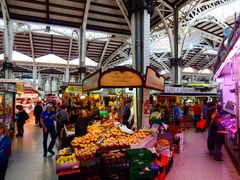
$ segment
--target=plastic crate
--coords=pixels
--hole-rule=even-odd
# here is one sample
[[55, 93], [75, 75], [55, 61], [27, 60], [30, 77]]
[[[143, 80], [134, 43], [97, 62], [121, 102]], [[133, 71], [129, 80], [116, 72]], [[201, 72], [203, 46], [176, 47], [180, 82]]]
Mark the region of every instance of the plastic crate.
[[149, 150], [145, 148], [142, 148], [138, 149], [129, 149], [125, 151], [126, 154], [130, 161], [133, 159], [152, 160], [152, 152]]
[[130, 169], [136, 169], [148, 167], [151, 167], [152, 161], [150, 160], [145, 160], [137, 159], [133, 158], [135, 159], [131, 159], [130, 164]]
[[128, 168], [124, 168], [126, 169], [105, 169], [103, 175], [102, 174], [102, 179], [107, 180], [127, 180], [128, 178]]
[[151, 180], [152, 178], [152, 173], [151, 166], [150, 166], [148, 171], [141, 169], [143, 168], [132, 170], [130, 168], [129, 176], [129, 180], [142, 180], [140, 179], [145, 180], [149, 180], [147, 179]]

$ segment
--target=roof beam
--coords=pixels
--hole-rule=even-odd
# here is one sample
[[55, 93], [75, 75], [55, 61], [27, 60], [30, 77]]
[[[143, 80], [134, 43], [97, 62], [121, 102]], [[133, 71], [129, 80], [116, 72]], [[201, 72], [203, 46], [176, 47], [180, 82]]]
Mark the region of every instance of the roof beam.
[[188, 66], [194, 62], [198, 57], [199, 55], [205, 51], [205, 49], [203, 49], [201, 50], [194, 55], [183, 67], [184, 68], [188, 67]]
[[125, 19], [131, 31], [131, 26], [130, 22], [128, 18], [128, 12], [122, 0], [116, 0], [116, 2], [118, 6], [119, 7], [121, 12]]
[[8, 20], [9, 22], [10, 18], [8, 8], [6, 1], [7, 0], [1, 0], [1, 7], [3, 18], [4, 19]]
[[106, 42], [103, 50], [99, 61], [98, 66], [100, 69], [104, 56], [106, 51], [109, 43], [109, 40], [106, 41]]
[[30, 42], [32, 57], [34, 61], [35, 59], [35, 54], [34, 50], [33, 39], [32, 33], [30, 30], [29, 35]]
[[127, 44], [125, 43], [123, 44], [110, 55], [103, 63], [102, 67], [105, 68], [105, 67], [114, 57], [118, 55]]
[[167, 64], [163, 62], [161, 57], [159, 58], [153, 53], [149, 56], [151, 57], [161, 65], [162, 67], [170, 72], [171, 72], [170, 66], [169, 68]]
[[47, 22], [49, 19], [49, 0], [47, 0], [46, 3], [47, 16]]
[[173, 4], [171, 4], [166, 1], [162, 0], [159, 0], [157, 1], [161, 3], [168, 8], [173, 11], [174, 7], [173, 9]]
[[89, 12], [91, 0], [86, 0], [86, 2], [84, 12], [82, 24], [82, 29], [85, 30], [87, 25], [88, 14]]
[[68, 56], [68, 60], [69, 62], [71, 58], [72, 46], [73, 39], [70, 39], [69, 45]]
[[198, 34], [204, 38], [206, 38], [214, 41], [220, 43], [222, 42], [223, 38], [219, 36], [213, 34], [198, 28], [194, 27], [191, 28], [196, 31], [198, 32], [196, 33], [200, 33]]
[[207, 1], [203, 3], [199, 4], [189, 12], [188, 13], [186, 17], [181, 21], [182, 27], [187, 26], [187, 25], [192, 23], [196, 19], [204, 15], [211, 10], [218, 7], [225, 5], [234, 1], [236, 0], [210, 0], [212, 1]]

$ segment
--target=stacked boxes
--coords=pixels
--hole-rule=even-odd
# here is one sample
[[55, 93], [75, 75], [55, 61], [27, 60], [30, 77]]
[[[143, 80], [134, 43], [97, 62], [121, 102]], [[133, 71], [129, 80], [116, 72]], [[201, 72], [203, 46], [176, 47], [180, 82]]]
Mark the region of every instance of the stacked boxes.
[[151, 168], [152, 162], [152, 152], [149, 150], [145, 148], [140, 148], [142, 149], [130, 149], [125, 151], [126, 154], [130, 162], [129, 173], [129, 179], [132, 180], [137, 180], [142, 179], [147, 180], [147, 179], [151, 180], [152, 178], [152, 172]]

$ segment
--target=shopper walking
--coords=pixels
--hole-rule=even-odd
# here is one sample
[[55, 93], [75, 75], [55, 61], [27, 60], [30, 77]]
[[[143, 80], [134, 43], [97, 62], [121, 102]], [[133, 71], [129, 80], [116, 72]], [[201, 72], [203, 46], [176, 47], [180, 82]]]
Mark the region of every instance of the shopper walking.
[[0, 122], [0, 180], [4, 180], [8, 164], [8, 160], [10, 153], [11, 144], [11, 140], [9, 136], [8, 135], [8, 131], [6, 125], [2, 122]]
[[214, 123], [217, 115], [217, 111], [216, 108], [212, 107], [214, 108], [211, 108], [209, 113], [211, 121], [210, 119], [210, 121], [208, 131], [208, 135], [207, 144], [210, 156], [211, 155], [213, 155], [214, 151], [215, 140], [215, 136], [216, 130], [213, 129], [215, 128], [214, 125], [215, 127]]
[[35, 125], [39, 125], [41, 128], [40, 119], [41, 113], [43, 112], [43, 108], [40, 101], [39, 100], [36, 104], [36, 106], [34, 108], [35, 124]]
[[[46, 107], [46, 111], [44, 111], [41, 115], [40, 121], [43, 128], [43, 146], [44, 152], [43, 156], [45, 157], [47, 156], [47, 152], [49, 152], [53, 155], [56, 153], [53, 150], [53, 148], [55, 144], [56, 136], [56, 132], [54, 124], [55, 117], [55, 113], [56, 112], [52, 111], [52, 105], [50, 104], [49, 103]], [[47, 145], [48, 133], [51, 137], [51, 141], [49, 145], [48, 147]]]
[[189, 108], [187, 104], [186, 105], [186, 101], [184, 101], [183, 112], [183, 118], [184, 128], [190, 128], [188, 116], [189, 112]]
[[21, 105], [19, 105], [15, 108], [17, 108], [18, 112], [16, 116], [17, 116], [16, 123], [17, 121], [17, 128], [18, 132], [16, 136], [18, 137], [22, 137], [24, 133], [24, 125], [27, 119], [28, 121], [29, 117], [29, 116], [23, 108], [23, 106]]
[[201, 108], [197, 101], [196, 100], [194, 107], [193, 105], [194, 119], [194, 126], [196, 127], [198, 121], [200, 120], [201, 116]]
[[203, 104], [203, 111], [202, 109], [203, 115], [203, 119], [207, 120], [208, 112], [208, 108], [206, 100]]
[[175, 107], [174, 105], [173, 112], [173, 118], [175, 122], [175, 125], [178, 126], [180, 125], [180, 118], [181, 116], [179, 107], [180, 105], [180, 103], [177, 103]]
[[229, 133], [225, 130], [225, 127], [221, 124], [222, 118], [220, 115], [218, 115], [214, 123], [214, 129], [213, 129], [215, 132], [215, 136], [214, 153], [214, 159], [217, 161], [222, 161], [222, 151], [221, 153], [222, 146], [225, 142], [225, 134]]
[[68, 124], [69, 120], [68, 112], [66, 111], [66, 107], [65, 105], [61, 105], [60, 107], [61, 109], [56, 113], [57, 127], [57, 134], [59, 138], [61, 133], [61, 132], [64, 126], [64, 125]]

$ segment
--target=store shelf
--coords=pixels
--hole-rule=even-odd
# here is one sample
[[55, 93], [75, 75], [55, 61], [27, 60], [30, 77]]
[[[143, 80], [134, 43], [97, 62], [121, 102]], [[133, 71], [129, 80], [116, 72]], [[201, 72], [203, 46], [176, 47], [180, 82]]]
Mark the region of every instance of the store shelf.
[[224, 111], [231, 114], [232, 115], [236, 116], [236, 112], [234, 110], [224, 109], [223, 108]]

